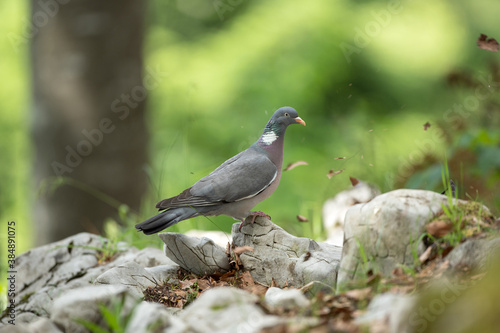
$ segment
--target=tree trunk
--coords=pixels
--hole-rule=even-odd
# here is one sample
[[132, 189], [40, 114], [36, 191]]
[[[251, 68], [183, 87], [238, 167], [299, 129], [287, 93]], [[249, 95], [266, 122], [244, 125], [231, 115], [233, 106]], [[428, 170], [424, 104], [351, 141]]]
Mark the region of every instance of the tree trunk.
[[41, 184], [52, 185], [57, 176], [70, 177], [53, 191], [42, 192], [37, 196], [34, 208], [34, 217], [37, 245], [57, 240], [82, 231], [102, 232], [104, 219], [117, 216], [116, 208], [94, 194], [101, 192], [134, 209], [139, 209], [141, 198], [147, 187], [147, 181], [144, 166], [147, 161], [147, 134], [144, 121], [145, 99], [154, 79], [146, 78], [143, 85], [142, 56], [142, 46], [144, 26], [145, 2], [140, 0], [48, 0], [44, 1], [32, 0], [32, 21], [34, 29], [32, 43], [33, 95], [32, 134], [34, 141], [34, 193], [39, 192]]

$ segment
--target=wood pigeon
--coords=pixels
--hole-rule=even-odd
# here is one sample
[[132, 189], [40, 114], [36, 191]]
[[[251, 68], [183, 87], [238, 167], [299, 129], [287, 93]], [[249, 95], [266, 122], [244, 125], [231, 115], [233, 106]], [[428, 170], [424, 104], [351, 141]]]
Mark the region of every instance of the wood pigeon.
[[260, 138], [246, 150], [227, 160], [211, 173], [197, 182], [192, 186], [176, 196], [161, 201], [155, 206], [162, 212], [134, 227], [148, 235], [158, 232], [179, 222], [197, 216], [217, 216], [223, 214], [244, 222], [246, 217], [253, 215], [252, 224], [257, 216], [268, 216], [262, 212], [250, 212], [253, 207], [270, 196], [278, 186], [282, 172], [284, 135], [287, 127], [292, 124], [301, 124], [305, 126], [305, 122], [299, 117], [297, 111], [290, 107], [282, 107], [275, 112], [267, 124]]

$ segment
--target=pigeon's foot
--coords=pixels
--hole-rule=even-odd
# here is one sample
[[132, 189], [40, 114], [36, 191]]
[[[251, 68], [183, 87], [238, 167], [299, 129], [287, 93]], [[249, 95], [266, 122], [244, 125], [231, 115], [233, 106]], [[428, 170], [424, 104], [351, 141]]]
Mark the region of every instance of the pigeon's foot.
[[[271, 217], [263, 212], [261, 211], [251, 211], [249, 215], [247, 216], [252, 216], [252, 219], [250, 220], [250, 224], [254, 224], [255, 222], [256, 217], [265, 217], [269, 219], [271, 219]], [[247, 219], [242, 219], [242, 223], [241, 221], [239, 228], [239, 231], [241, 231], [241, 229], [246, 220]]]
[[271, 217], [263, 212], [261, 211], [253, 211], [251, 212], [250, 212], [249, 216], [252, 216], [251, 224], [254, 224], [256, 217], [260, 216], [261, 217], [265, 217], [269, 219], [271, 219]]

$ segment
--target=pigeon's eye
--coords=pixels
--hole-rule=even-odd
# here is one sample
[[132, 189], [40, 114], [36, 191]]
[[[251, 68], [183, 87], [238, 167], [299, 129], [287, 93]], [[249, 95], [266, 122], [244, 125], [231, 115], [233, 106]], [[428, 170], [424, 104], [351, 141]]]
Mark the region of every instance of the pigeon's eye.
[[287, 117], [289, 117], [289, 113], [287, 113], [283, 114]]

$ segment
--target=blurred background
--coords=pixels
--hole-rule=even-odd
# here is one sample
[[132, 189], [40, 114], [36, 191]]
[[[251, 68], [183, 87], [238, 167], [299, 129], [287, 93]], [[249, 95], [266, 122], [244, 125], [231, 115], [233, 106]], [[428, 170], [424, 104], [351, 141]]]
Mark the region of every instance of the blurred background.
[[[272, 216], [273, 221], [293, 234], [322, 240], [321, 208], [325, 200], [350, 187], [349, 175], [379, 186], [383, 193], [400, 187], [444, 191], [441, 175], [445, 160], [458, 188], [460, 198], [482, 201], [498, 216], [500, 208], [500, 61], [498, 53], [481, 49], [475, 44], [481, 33], [499, 39], [500, 2], [493, 0], [382, 1], [214, 0], [108, 0], [75, 0], [1, 1], [0, 72], [4, 78], [0, 83], [0, 218], [2, 225], [15, 220], [18, 255], [34, 246], [45, 244], [85, 230], [127, 241], [138, 247], [160, 243], [156, 238], [136, 233], [132, 225], [155, 214], [155, 202], [180, 193], [228, 158], [247, 148], [258, 138], [272, 113], [281, 106], [293, 106], [308, 126], [290, 128], [286, 135], [284, 165], [299, 161], [309, 163], [285, 172], [275, 195], [256, 207]], [[180, 223], [167, 231], [184, 232], [193, 228], [230, 231], [232, 218], [221, 216], [208, 219], [200, 217]], [[298, 214], [308, 217], [309, 223], [297, 222]], [[343, 171], [329, 178], [328, 172]], [[6, 225], [0, 232], [6, 238]]]

